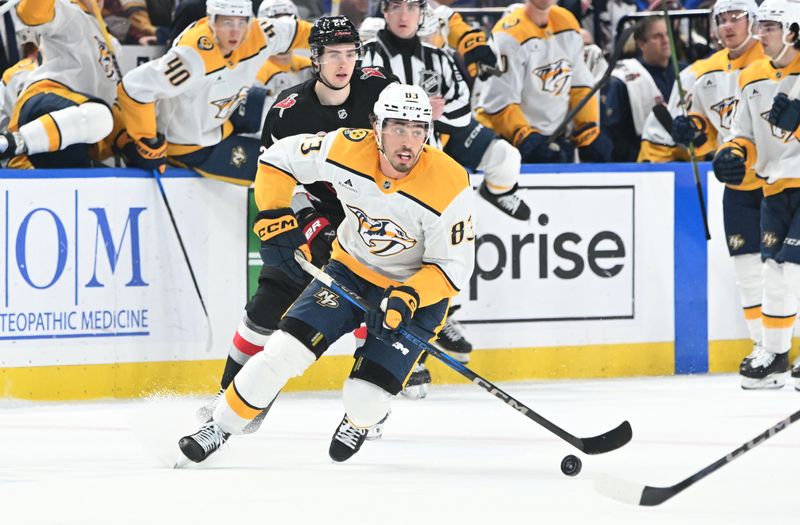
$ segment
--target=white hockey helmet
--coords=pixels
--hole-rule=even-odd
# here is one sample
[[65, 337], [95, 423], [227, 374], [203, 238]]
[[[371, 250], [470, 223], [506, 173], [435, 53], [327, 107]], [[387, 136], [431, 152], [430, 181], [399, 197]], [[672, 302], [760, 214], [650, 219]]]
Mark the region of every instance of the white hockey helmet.
[[376, 38], [377, 32], [385, 28], [385, 19], [381, 17], [367, 17], [362, 22], [358, 30], [360, 38], [364, 42]]
[[755, 19], [757, 8], [758, 7], [755, 0], [717, 0], [713, 7], [712, 13], [715, 19], [721, 14], [734, 11], [745, 12], [751, 20]]
[[787, 50], [797, 39], [797, 35], [794, 41], [789, 41], [789, 36], [792, 32], [792, 27], [796, 32], [800, 26], [800, 2], [785, 0], [766, 0], [757, 8], [756, 17], [758, 22], [774, 22], [780, 24], [782, 32], [784, 47], [780, 54], [774, 59], [780, 59]]
[[290, 16], [296, 19], [299, 18], [299, 14], [297, 6], [290, 0], [264, 0], [260, 5], [258, 11], [258, 18], [275, 18], [283, 16]]
[[422, 22], [416, 35], [422, 38], [432, 36], [438, 33], [441, 27], [440, 20], [436, 15], [432, 7], [426, 3], [422, 10]]
[[216, 16], [238, 16], [250, 18], [253, 17], [252, 0], [207, 0], [206, 5], [207, 13], [213, 22]]
[[420, 86], [392, 83], [381, 91], [373, 109], [375, 115], [380, 126], [385, 119], [392, 119], [422, 122], [430, 126], [432, 122], [432, 109], [429, 97]]

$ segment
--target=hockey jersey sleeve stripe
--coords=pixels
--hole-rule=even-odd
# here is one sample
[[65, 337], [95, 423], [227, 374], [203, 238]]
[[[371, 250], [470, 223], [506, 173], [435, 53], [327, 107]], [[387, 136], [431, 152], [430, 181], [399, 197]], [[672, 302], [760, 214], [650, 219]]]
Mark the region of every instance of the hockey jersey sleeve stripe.
[[261, 161], [259, 163], [256, 178], [256, 184], [255, 199], [259, 210], [286, 208], [290, 208], [293, 191], [297, 184], [297, 180], [286, 172], [275, 166]]
[[[591, 99], [575, 116], [573, 121], [577, 130], [584, 129], [589, 130], [582, 136], [575, 137], [576, 144], [581, 147], [591, 144], [599, 134], [599, 98], [596, 93]], [[589, 92], [591, 88], [581, 87], [572, 87], [569, 94], [570, 100], [570, 108], [576, 106]]]
[[16, 6], [17, 14], [20, 19], [25, 25], [34, 27], [51, 22], [55, 17], [55, 0], [21, 0], [19, 4]]
[[537, 131], [532, 128], [525, 117], [519, 104], [509, 104], [497, 113], [489, 113], [481, 109], [477, 110], [477, 120], [493, 130], [507, 140], [517, 145], [531, 132]]
[[465, 106], [458, 109], [448, 112], [443, 113], [443, 116], [449, 119], [454, 119], [471, 113], [471, 110], [469, 106]]
[[51, 152], [60, 150], [61, 142], [61, 133], [57, 123], [50, 114], [45, 114], [40, 120], [45, 130], [49, 140], [49, 151]]

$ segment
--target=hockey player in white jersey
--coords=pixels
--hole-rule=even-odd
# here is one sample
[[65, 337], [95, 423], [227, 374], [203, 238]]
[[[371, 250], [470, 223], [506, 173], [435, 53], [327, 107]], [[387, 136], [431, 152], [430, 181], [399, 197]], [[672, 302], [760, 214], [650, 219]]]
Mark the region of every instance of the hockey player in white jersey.
[[[313, 75], [311, 59], [305, 56], [290, 52], [277, 54], [269, 57], [260, 70], [257, 77], [259, 81], [256, 85], [265, 89], [264, 108], [264, 117], [278, 96], [284, 90], [309, 80]], [[258, 18], [276, 18], [287, 16], [297, 19], [299, 18], [297, 6], [290, 0], [264, 0], [259, 7]], [[248, 100], [252, 96], [255, 86], [248, 92]]]
[[[732, 139], [734, 113], [741, 102], [737, 95], [739, 75], [745, 67], [764, 58], [764, 52], [754, 33], [756, 29], [756, 5], [754, 0], [718, 0], [712, 9], [719, 38], [725, 47], [706, 59], [695, 62], [690, 69], [694, 78], [685, 96], [692, 102], [687, 117], [679, 109], [672, 121], [672, 139], [685, 150], [691, 142], [698, 156], [703, 156]], [[728, 250], [733, 259], [741, 303], [750, 335], [755, 345], [760, 345], [762, 340], [761, 307], [763, 284], [760, 248], [760, 212], [763, 195], [761, 181], [751, 169], [741, 184], [726, 184], [723, 196], [723, 217]], [[658, 150], [647, 143], [643, 143], [651, 151]]]
[[783, 123], [786, 113], [779, 103], [773, 104], [773, 99], [781, 100], [778, 94], [790, 92], [800, 74], [800, 4], [786, 0], [766, 0], [757, 10], [758, 29], [766, 58], [757, 60], [742, 71], [739, 77], [738, 105], [733, 124], [732, 138], [718, 149], [713, 162], [715, 176], [723, 183], [739, 185], [745, 181], [749, 168], [765, 181], [763, 188], [764, 198], [761, 208], [761, 225], [760, 246], [763, 263], [762, 333], [761, 344], [740, 364], [741, 386], [746, 389], [779, 388], [785, 384], [788, 367], [788, 357], [797, 310], [797, 295], [800, 291], [800, 178], [797, 174], [797, 164], [800, 159], [800, 143], [795, 125], [787, 131], [774, 123]]
[[316, 280], [311, 283], [285, 314], [277, 331], [269, 338], [263, 351], [252, 357], [236, 376], [213, 414], [213, 419], [194, 434], [180, 439], [179, 448], [190, 461], [201, 462], [218, 449], [232, 433], [237, 433], [273, 400], [288, 379], [302, 374], [333, 342], [365, 321], [370, 332], [364, 345], [356, 351], [356, 362], [342, 390], [346, 414], [334, 434], [329, 452], [334, 461], [345, 461], [361, 448], [369, 427], [379, 422], [388, 413], [392, 397], [398, 393], [421, 353], [398, 342], [395, 330], [402, 324], [432, 339], [443, 323], [449, 301], [469, 279], [474, 265], [474, 233], [472, 227], [472, 191], [466, 171], [443, 152], [426, 145], [432, 126], [430, 101], [421, 87], [393, 84], [384, 89], [375, 105], [374, 129], [340, 129], [323, 137], [307, 134], [280, 139], [260, 157], [255, 196], [260, 210], [254, 229], [262, 240], [261, 254], [265, 264], [282, 268], [287, 274], [303, 276], [294, 258], [294, 251], [308, 247], [289, 206], [295, 184], [323, 181], [335, 187], [346, 213], [326, 269], [335, 279], [382, 309], [368, 316]]
[[[46, 56], [44, 63], [31, 72], [13, 110], [7, 131], [0, 135], [0, 159], [11, 159], [9, 167], [31, 167], [44, 168], [89, 167], [93, 159], [98, 160], [108, 155], [109, 149], [101, 146], [101, 141], [110, 135], [114, 126], [112, 111], [119, 76], [113, 54], [119, 52], [120, 44], [111, 38], [113, 49], [108, 48], [105, 37], [105, 24], [97, 20], [92, 12], [94, 0], [21, 0], [16, 7], [16, 14], [21, 22], [36, 29]], [[97, 0], [101, 10], [104, 0]]]
[[118, 95], [130, 141], [121, 148], [129, 164], [147, 168], [159, 168], [168, 160], [173, 165], [190, 168], [205, 176], [245, 185], [250, 185], [257, 166], [259, 143], [258, 139], [237, 135], [258, 131], [262, 123], [262, 107], [245, 107], [244, 119], [238, 109], [244, 103], [260, 69], [269, 55], [307, 45], [311, 24], [288, 17], [273, 19], [253, 19], [251, 0], [207, 0], [208, 17], [199, 20], [185, 30], [162, 58], [146, 63], [127, 73], [120, 84]]
[[561, 148], [554, 148], [547, 142], [573, 107], [589, 92], [594, 82], [583, 56], [583, 43], [578, 22], [570, 12], [554, 4], [555, 0], [528, 0], [525, 5], [502, 18], [493, 28], [493, 35], [500, 53], [500, 74], [475, 83], [481, 95], [477, 106], [477, 119], [520, 149], [523, 162], [572, 162], [575, 145], [582, 161], [601, 162], [609, 161], [613, 146], [607, 136], [601, 133], [599, 125], [599, 97], [595, 96], [573, 119], [574, 128], [569, 138], [556, 137], [554, 141]]
[[16, 37], [23, 50], [23, 58], [2, 73], [2, 81], [0, 81], [0, 131], [7, 130], [16, 103], [32, 71], [41, 64], [42, 58], [39, 48], [39, 38], [37, 33], [28, 27], [16, 30]]

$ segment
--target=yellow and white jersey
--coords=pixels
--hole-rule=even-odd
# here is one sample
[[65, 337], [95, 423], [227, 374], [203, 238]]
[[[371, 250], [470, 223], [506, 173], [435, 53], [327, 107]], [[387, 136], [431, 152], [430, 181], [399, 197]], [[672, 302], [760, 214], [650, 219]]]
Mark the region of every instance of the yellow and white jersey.
[[[493, 35], [500, 54], [499, 66], [502, 74], [476, 83], [480, 96], [477, 105], [479, 120], [508, 140], [517, 143], [532, 130], [545, 134], [553, 133], [569, 111], [593, 86], [593, 77], [584, 60], [584, 48], [577, 21], [570, 12], [558, 6], [550, 8], [547, 26], [539, 28], [525, 13], [524, 8], [518, 8], [498, 21], [493, 30]], [[589, 124], [597, 125], [599, 121], [599, 104], [596, 95], [574, 118], [576, 129], [583, 129]], [[584, 145], [590, 143], [599, 131], [599, 127], [594, 134], [584, 140]]]
[[258, 73], [269, 55], [287, 52], [297, 47], [307, 45], [311, 24], [288, 17], [252, 20], [246, 37], [239, 47], [226, 56], [219, 50], [208, 17], [204, 17], [187, 28], [178, 38], [173, 46], [159, 59], [141, 65], [125, 75], [119, 89], [119, 103], [122, 109], [128, 133], [135, 139], [156, 137], [156, 130], [166, 136], [169, 155], [182, 155], [204, 147], [215, 145], [232, 133], [233, 127], [228, 119], [245, 99], [249, 89], [256, 81]]
[[800, 55], [789, 64], [782, 68], [775, 68], [769, 59], [765, 57], [747, 66], [739, 75], [739, 89], [736, 96], [739, 100], [733, 122], [732, 139], [728, 142], [736, 145], [745, 151], [748, 168], [754, 169], [757, 176], [767, 182], [764, 186], [765, 195], [777, 194], [787, 187], [800, 187], [800, 173], [796, 167], [800, 158], [800, 131], [788, 132], [770, 124], [767, 119], [775, 96], [779, 93], [788, 93], [800, 76]]
[[[688, 151], [684, 148], [676, 146], [670, 134], [658, 121], [651, 110], [646, 119], [642, 133], [642, 141], [637, 162], [654, 162], [689, 161]], [[703, 60], [694, 63], [684, 69], [680, 72], [681, 84], [687, 94], [692, 92], [697, 75], [697, 71]], [[673, 118], [684, 113], [680, 103], [680, 98], [676, 84], [674, 85], [667, 106], [669, 113]], [[687, 110], [691, 111], [691, 97], [687, 96]]]
[[258, 83], [267, 89], [267, 97], [264, 104], [265, 108], [270, 108], [275, 101], [278, 95], [284, 90], [307, 81], [313, 76], [311, 66], [311, 60], [307, 57], [292, 54], [290, 63], [284, 63], [274, 56], [269, 58], [258, 73]]
[[[40, 35], [42, 52], [44, 57], [43, 63], [28, 76], [25, 88], [37, 82], [48, 81], [70, 91], [101, 99], [110, 106], [114, 103], [119, 79], [101, 29], [92, 13], [88, 11], [79, 0], [21, 0], [16, 9], [20, 21], [31, 27]], [[119, 57], [121, 45], [111, 36], [114, 53]]]
[[26, 58], [21, 60], [6, 70], [3, 74], [0, 84], [0, 129], [3, 130], [7, 129], [17, 100], [32, 71], [40, 64], [37, 59]]
[[293, 189], [297, 182], [308, 184], [321, 181], [330, 184], [336, 192], [346, 216], [339, 226], [332, 256], [360, 276], [381, 287], [404, 282], [419, 293], [421, 306], [426, 306], [456, 295], [467, 282], [473, 272], [475, 239], [472, 223], [472, 190], [468, 176], [463, 167], [441, 151], [426, 145], [413, 169], [403, 179], [395, 180], [385, 177], [380, 170], [379, 154], [372, 130], [341, 128], [324, 136], [306, 134], [287, 137], [278, 141], [261, 155], [255, 185], [256, 201], [260, 210], [289, 207]]

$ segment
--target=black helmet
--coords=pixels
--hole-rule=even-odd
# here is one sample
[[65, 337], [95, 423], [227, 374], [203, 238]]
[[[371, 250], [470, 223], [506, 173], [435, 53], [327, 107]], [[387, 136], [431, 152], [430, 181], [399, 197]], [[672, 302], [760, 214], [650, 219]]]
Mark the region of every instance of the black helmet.
[[318, 56], [323, 47], [327, 45], [345, 43], [355, 43], [357, 48], [360, 48], [360, 39], [358, 31], [354, 24], [346, 16], [324, 16], [317, 19], [311, 30], [309, 38], [309, 47], [314, 57]]

